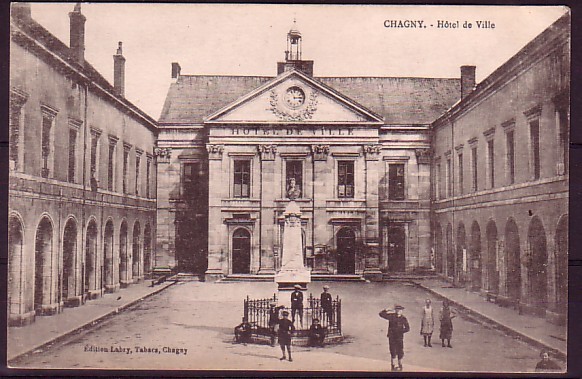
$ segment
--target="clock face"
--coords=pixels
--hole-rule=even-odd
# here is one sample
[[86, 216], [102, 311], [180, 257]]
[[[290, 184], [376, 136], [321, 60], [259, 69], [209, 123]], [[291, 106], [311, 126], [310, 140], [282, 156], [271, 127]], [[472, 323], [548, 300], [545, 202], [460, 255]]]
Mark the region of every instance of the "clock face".
[[288, 88], [286, 92], [284, 97], [286, 105], [292, 109], [296, 109], [300, 107], [304, 104], [305, 100], [305, 94], [303, 90], [296, 86]]

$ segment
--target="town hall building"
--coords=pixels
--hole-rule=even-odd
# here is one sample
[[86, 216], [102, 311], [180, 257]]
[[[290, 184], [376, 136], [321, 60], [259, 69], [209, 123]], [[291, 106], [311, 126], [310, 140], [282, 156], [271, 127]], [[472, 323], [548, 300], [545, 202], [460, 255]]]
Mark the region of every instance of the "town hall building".
[[113, 86], [85, 60], [85, 18], [78, 3], [69, 14], [71, 37], [68, 47], [33, 19], [28, 3], [14, 3], [11, 14], [10, 71], [8, 261], [8, 324], [19, 326], [111, 294], [157, 274], [190, 273], [205, 279], [271, 279], [281, 266], [285, 208], [293, 199], [301, 212], [301, 239], [304, 263], [314, 277], [380, 280], [411, 274], [435, 274], [460, 287], [480, 292], [486, 299], [563, 324], [567, 313], [570, 45], [570, 14], [565, 14], [477, 85], [474, 66], [461, 66], [458, 78], [368, 77], [314, 77], [314, 61], [303, 59], [302, 35], [296, 27], [289, 29], [283, 61], [273, 64], [273, 76], [184, 75], [178, 63], [172, 63], [172, 80], [159, 120], [154, 120], [125, 98], [125, 60], [121, 41], [115, 50]]

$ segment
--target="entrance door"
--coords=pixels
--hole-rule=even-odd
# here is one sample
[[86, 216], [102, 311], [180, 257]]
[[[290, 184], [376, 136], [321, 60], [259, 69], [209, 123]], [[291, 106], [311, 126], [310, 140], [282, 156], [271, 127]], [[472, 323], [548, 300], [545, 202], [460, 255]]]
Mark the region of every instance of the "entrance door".
[[405, 229], [403, 225], [396, 225], [388, 227], [388, 267], [389, 271], [396, 272], [401, 272], [405, 271], [405, 240], [406, 242], [405, 233]]
[[337, 268], [338, 274], [355, 274], [355, 233], [352, 229], [348, 228], [342, 228], [337, 234]]
[[232, 274], [250, 274], [250, 233], [245, 229], [241, 228], [236, 230], [233, 234], [232, 245]]

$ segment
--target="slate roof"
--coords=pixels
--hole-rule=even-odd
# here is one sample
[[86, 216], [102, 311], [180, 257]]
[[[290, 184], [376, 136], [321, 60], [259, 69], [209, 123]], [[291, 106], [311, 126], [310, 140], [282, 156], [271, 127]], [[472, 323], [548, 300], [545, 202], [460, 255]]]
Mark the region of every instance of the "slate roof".
[[[116, 98], [128, 109], [136, 113], [147, 121], [147, 126], [152, 130], [156, 130], [156, 121], [146, 113], [125, 98], [116, 94], [114, 88], [89, 62], [85, 60], [82, 66], [75, 60], [69, 47], [31, 17], [23, 19], [16, 17], [12, 17], [13, 26], [11, 28], [12, 38], [19, 43], [26, 45], [28, 42], [18, 35], [18, 29], [22, 30], [52, 53], [66, 61], [77, 70], [87, 76], [92, 82], [97, 84], [111, 95]], [[34, 48], [32, 45], [28, 47]]]
[[[455, 103], [460, 97], [460, 79], [368, 77], [318, 77], [314, 79], [336, 90], [383, 117], [386, 124], [409, 125], [430, 124]], [[224, 76], [182, 75], [170, 86], [159, 121], [161, 128], [166, 124], [201, 124], [204, 118], [231, 103], [274, 78], [266, 76]]]

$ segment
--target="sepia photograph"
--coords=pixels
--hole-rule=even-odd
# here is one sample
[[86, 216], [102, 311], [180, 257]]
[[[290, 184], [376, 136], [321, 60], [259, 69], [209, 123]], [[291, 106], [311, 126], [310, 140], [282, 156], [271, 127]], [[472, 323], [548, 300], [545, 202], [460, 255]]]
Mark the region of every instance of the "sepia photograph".
[[480, 373], [567, 373], [568, 364], [568, 231], [571, 51], [571, 12], [567, 6], [337, 5], [149, 3], [54, 3], [12, 2], [10, 9], [10, 35], [8, 155], [7, 360], [12, 369], [253, 371], [259, 372]]

